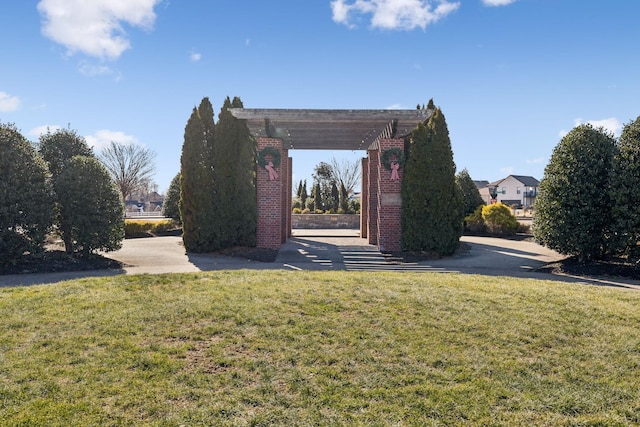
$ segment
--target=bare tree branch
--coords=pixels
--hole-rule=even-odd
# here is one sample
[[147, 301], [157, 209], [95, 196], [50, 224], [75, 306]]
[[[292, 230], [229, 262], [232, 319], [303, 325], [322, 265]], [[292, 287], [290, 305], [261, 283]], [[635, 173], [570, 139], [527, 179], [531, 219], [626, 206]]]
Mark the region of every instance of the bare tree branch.
[[123, 201], [130, 195], [136, 191], [144, 187], [149, 185], [155, 172], [155, 166], [154, 162], [156, 153], [150, 149], [144, 147], [133, 143], [123, 144], [112, 141], [102, 150], [100, 156], [101, 161], [109, 172], [113, 180], [120, 190]]
[[330, 160], [330, 164], [335, 180], [345, 188], [348, 194], [352, 193], [355, 187], [360, 182], [360, 163], [357, 159], [353, 163], [346, 159], [339, 161], [334, 157]]

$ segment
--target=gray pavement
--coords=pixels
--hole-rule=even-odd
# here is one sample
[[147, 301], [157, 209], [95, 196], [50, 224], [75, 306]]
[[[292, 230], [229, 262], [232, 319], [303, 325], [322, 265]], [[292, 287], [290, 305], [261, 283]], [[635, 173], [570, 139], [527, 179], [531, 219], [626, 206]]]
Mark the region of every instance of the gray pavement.
[[125, 240], [122, 249], [105, 255], [124, 264], [123, 269], [117, 270], [0, 276], [0, 286], [11, 286], [54, 283], [77, 278], [130, 274], [152, 274], [233, 269], [335, 270], [374, 272], [383, 271], [432, 272], [449, 272], [555, 280], [607, 286], [615, 286], [640, 290], [640, 282], [613, 278], [588, 279], [566, 275], [554, 275], [536, 271], [537, 268], [549, 262], [560, 260], [564, 257], [533, 242], [484, 237], [463, 236], [461, 249], [454, 256], [417, 262], [405, 262], [380, 253], [375, 246], [368, 244], [367, 240], [359, 237], [357, 230], [294, 230], [292, 238], [281, 247], [275, 262], [266, 263], [235, 257], [210, 254], [186, 254], [181, 238], [173, 236]]

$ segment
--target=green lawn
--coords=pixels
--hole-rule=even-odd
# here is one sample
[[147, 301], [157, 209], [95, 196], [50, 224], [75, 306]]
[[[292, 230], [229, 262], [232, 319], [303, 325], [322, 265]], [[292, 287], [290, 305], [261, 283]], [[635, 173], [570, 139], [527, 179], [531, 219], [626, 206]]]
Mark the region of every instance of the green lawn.
[[509, 425], [624, 426], [640, 424], [640, 292], [533, 280], [445, 274], [251, 271], [95, 278], [50, 285], [0, 290], [0, 420], [2, 425], [47, 426], [157, 425], [161, 426], [324, 425]]

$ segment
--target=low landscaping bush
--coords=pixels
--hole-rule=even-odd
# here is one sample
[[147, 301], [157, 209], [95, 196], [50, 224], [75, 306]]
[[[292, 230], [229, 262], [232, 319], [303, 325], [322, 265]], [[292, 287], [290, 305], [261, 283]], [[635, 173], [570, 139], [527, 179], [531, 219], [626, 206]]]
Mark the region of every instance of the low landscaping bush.
[[164, 234], [172, 230], [179, 229], [176, 221], [172, 219], [165, 219], [167, 220], [155, 221], [131, 220], [125, 220], [125, 238], [129, 238], [150, 237], [155, 235]]
[[508, 235], [515, 234], [518, 229], [519, 224], [516, 218], [512, 213], [509, 207], [501, 203], [494, 203], [496, 204], [487, 205], [482, 207], [482, 218], [488, 232], [492, 234], [503, 235]]
[[464, 218], [464, 225], [465, 231], [469, 231], [475, 233], [482, 233], [486, 232], [486, 227], [482, 215], [483, 205], [477, 207], [473, 213], [469, 215]]

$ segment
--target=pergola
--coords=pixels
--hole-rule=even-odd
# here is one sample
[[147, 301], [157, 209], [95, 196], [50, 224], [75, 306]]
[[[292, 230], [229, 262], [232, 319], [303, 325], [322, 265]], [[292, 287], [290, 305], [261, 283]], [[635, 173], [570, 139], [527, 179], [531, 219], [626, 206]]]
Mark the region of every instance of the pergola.
[[334, 110], [312, 109], [255, 109], [233, 108], [229, 110], [237, 119], [245, 119], [251, 132], [256, 138], [264, 137], [281, 139], [286, 149], [366, 150], [382, 138], [400, 138], [406, 136], [430, 115], [430, 110]]
[[[257, 247], [277, 249], [291, 236], [291, 182], [292, 160], [288, 156], [289, 149], [337, 150], [368, 150], [362, 164], [361, 236], [384, 251], [400, 251], [401, 205], [400, 189], [403, 173], [397, 162], [403, 157], [404, 138], [431, 115], [432, 110], [332, 110], [310, 109], [255, 109], [233, 108], [229, 111], [234, 117], [245, 120], [251, 133], [257, 140], [258, 150], [262, 157], [269, 157], [269, 164], [263, 166], [266, 170], [258, 170], [256, 180], [258, 216], [257, 231]], [[393, 173], [388, 165], [390, 157], [395, 163]]]

